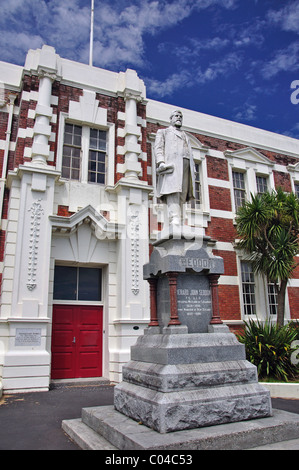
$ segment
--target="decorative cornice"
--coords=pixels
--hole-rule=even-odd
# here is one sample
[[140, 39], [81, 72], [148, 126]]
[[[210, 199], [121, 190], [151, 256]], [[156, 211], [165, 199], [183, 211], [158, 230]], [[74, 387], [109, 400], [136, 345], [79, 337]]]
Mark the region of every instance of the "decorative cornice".
[[57, 235], [68, 236], [77, 231], [80, 226], [84, 224], [89, 226], [95, 232], [95, 236], [100, 239], [117, 239], [121, 227], [119, 225], [108, 221], [104, 216], [98, 213], [90, 204], [69, 217], [59, 216], [56, 215], [48, 217], [52, 226], [52, 232]]

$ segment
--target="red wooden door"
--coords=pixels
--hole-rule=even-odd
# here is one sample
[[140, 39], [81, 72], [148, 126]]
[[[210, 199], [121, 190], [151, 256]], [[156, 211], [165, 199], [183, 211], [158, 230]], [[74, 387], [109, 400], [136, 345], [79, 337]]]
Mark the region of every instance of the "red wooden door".
[[53, 305], [53, 312], [52, 341], [52, 367], [51, 375], [52, 379], [69, 378], [97, 377], [102, 376], [102, 316], [103, 306]]

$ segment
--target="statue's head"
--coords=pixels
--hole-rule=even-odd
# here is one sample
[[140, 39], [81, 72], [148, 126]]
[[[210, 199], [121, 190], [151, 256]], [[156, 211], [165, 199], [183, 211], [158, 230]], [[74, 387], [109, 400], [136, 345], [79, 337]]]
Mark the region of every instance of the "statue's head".
[[172, 112], [170, 116], [170, 121], [171, 125], [175, 126], [176, 127], [180, 127], [182, 126], [183, 116], [181, 111], [180, 110], [176, 110]]

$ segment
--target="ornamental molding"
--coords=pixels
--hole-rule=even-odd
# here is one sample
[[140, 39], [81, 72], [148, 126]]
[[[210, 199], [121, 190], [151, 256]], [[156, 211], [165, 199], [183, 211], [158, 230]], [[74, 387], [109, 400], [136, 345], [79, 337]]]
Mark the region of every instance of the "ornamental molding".
[[94, 124], [106, 127], [108, 126], [108, 116], [106, 108], [99, 107], [99, 102], [96, 98], [96, 93], [93, 91], [83, 90], [83, 95], [80, 95], [79, 102], [75, 101], [69, 101], [69, 112], [68, 117], [73, 120], [80, 121], [86, 124], [90, 125]]
[[233, 163], [233, 158], [237, 158], [250, 161], [254, 163], [260, 163], [265, 164], [268, 166], [273, 167], [275, 163], [265, 156], [253, 148], [251, 147], [247, 147], [234, 151], [224, 151], [224, 155], [230, 160], [231, 158], [231, 163]]
[[41, 199], [35, 201], [28, 210], [28, 212], [31, 212], [30, 232], [29, 247], [28, 272], [27, 288], [31, 291], [35, 289], [36, 285], [36, 277], [38, 257], [38, 251], [40, 236], [40, 228], [42, 216], [44, 213], [41, 203]]
[[137, 210], [135, 213], [130, 215], [129, 220], [130, 233], [131, 245], [131, 260], [132, 278], [132, 282], [131, 289], [134, 295], [138, 295], [139, 291], [139, 277], [140, 271], [139, 273], [140, 267], [139, 259], [140, 247], [140, 222], [139, 213]]

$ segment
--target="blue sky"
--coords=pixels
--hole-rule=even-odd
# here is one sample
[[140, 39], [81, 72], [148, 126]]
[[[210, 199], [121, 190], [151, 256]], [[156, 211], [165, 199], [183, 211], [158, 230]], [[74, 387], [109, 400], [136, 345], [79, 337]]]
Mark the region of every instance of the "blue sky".
[[[118, 72], [132, 67], [146, 83], [148, 98], [154, 99], [275, 132], [299, 138], [299, 79], [299, 0], [95, 0], [94, 29], [94, 65]], [[53, 45], [60, 56], [86, 64], [89, 59], [90, 11], [91, 0], [0, 0], [0, 60], [23, 65], [27, 50], [39, 48], [44, 44]]]

